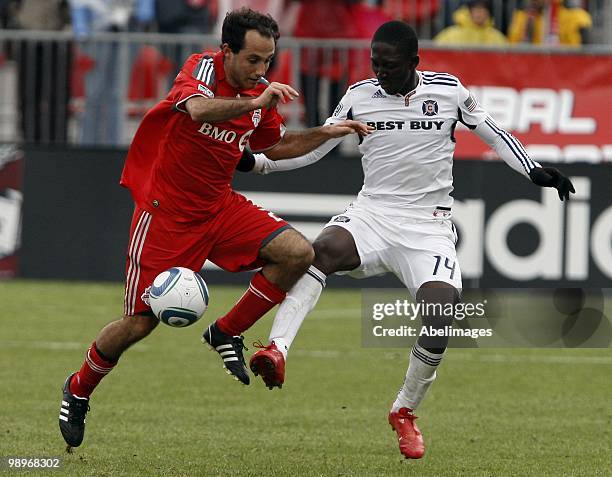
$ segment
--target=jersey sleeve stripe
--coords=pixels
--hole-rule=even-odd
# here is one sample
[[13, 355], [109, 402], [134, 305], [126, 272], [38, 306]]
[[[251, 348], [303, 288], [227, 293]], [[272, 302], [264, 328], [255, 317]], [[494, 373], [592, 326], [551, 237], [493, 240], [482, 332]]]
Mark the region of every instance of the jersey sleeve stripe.
[[207, 84], [211, 84], [209, 82], [209, 77], [214, 70], [214, 66], [211, 64], [209, 64], [205, 69], [201, 78], [201, 81]]
[[530, 169], [530, 170], [536, 167], [536, 164], [532, 161], [527, 152], [524, 148], [522, 144], [514, 135], [510, 134], [509, 135], [509, 136], [511, 140], [523, 154]]
[[208, 85], [212, 85], [214, 81], [214, 65], [211, 63], [210, 67], [207, 69], [203, 82], [207, 84]]
[[205, 58], [201, 60], [200, 61], [197, 65], [194, 72], [194, 77], [199, 80], [201, 79], [204, 71], [205, 71], [206, 67], [208, 64], [208, 60]]
[[433, 80], [427, 81], [429, 80], [424, 80], [423, 83], [425, 85], [435, 85], [452, 86], [456, 86], [459, 84], [456, 82], [445, 81], [437, 80]]
[[452, 81], [456, 83], [458, 81], [455, 77], [451, 75], [447, 75], [446, 73], [439, 73], [433, 74], [423, 73], [423, 79], [427, 81], [432, 80]]
[[485, 122], [494, 132], [504, 140], [510, 149], [519, 160], [521, 164], [528, 174], [535, 166], [526, 153], [523, 148], [517, 147], [518, 141], [512, 135], [505, 131], [497, 127], [497, 125], [488, 117]]
[[206, 65], [206, 64], [205, 60], [201, 60], [196, 67], [197, 74], [195, 75], [196, 79], [198, 79], [199, 80]]
[[[510, 133], [506, 133], [511, 141], [514, 143], [517, 148], [522, 154], [526, 161], [527, 165], [530, 169], [530, 170], [536, 167], [536, 164], [532, 161], [527, 152], [524, 148], [522, 144], [515, 136]], [[493, 124], [495, 124], [493, 120], [489, 119]]]
[[426, 78], [435, 78], [437, 77], [455, 80], [457, 79], [453, 76], [449, 74], [445, 73], [436, 73], [424, 72], [423, 75]]
[[348, 90], [352, 90], [361, 86], [369, 84], [372, 84], [376, 86], [380, 84], [379, 83], [378, 80], [373, 79], [369, 79], [356, 83], [348, 88], [350, 89]]
[[205, 58], [200, 62], [196, 68], [198, 74], [194, 75], [197, 80], [205, 82], [205, 77], [209, 74], [211, 70], [214, 70], [213, 60], [209, 58]]

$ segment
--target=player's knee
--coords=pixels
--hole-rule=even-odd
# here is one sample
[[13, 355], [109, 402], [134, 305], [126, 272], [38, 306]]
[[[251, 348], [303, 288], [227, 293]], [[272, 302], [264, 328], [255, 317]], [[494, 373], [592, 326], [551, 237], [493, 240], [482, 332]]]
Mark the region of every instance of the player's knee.
[[440, 282], [428, 282], [421, 286], [417, 292], [416, 297], [418, 302], [422, 302], [434, 304], [439, 304], [443, 306], [458, 304], [459, 298], [459, 294], [456, 288], [448, 284]]
[[328, 275], [340, 270], [349, 270], [358, 267], [360, 264], [359, 257], [353, 257], [347, 249], [338, 246], [333, 240], [325, 239], [320, 239], [313, 242], [313, 247], [315, 254], [315, 266]]
[[424, 311], [422, 314], [422, 320], [424, 326], [442, 329], [453, 324], [453, 307], [459, 300], [458, 291], [453, 287], [449, 285], [438, 283], [424, 284], [417, 292], [417, 302], [425, 303]]
[[289, 265], [293, 270], [304, 272], [310, 267], [315, 257], [315, 253], [311, 244], [305, 239], [301, 239], [295, 245], [289, 258]]

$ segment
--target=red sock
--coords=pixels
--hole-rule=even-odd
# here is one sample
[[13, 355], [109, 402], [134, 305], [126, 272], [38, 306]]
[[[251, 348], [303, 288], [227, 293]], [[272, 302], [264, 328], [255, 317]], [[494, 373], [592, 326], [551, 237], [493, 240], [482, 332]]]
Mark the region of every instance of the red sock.
[[259, 319], [277, 304], [283, 301], [287, 293], [266, 279], [262, 273], [258, 272], [251, 280], [249, 288], [241, 298], [228, 313], [216, 322], [219, 329], [224, 333], [235, 336], [240, 334], [249, 328]]
[[94, 341], [88, 350], [85, 360], [79, 372], [74, 375], [70, 383], [70, 392], [75, 396], [88, 398], [98, 384], [113, 368], [117, 362], [110, 362], [101, 357]]

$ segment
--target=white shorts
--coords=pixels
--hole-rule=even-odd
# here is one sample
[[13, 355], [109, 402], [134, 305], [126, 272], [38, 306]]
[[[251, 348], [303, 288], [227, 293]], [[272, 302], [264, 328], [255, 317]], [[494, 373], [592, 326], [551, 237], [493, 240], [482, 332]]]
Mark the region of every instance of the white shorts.
[[422, 284], [431, 281], [440, 281], [448, 283], [460, 291], [462, 287], [461, 274], [455, 248], [457, 237], [455, 226], [450, 219], [426, 218], [409, 218], [389, 214], [388, 209], [374, 208], [370, 206], [366, 208], [357, 201], [349, 205], [344, 213], [332, 217], [325, 227], [336, 226], [344, 228], [353, 236], [361, 262], [359, 267], [349, 272], [338, 272], [357, 278], [364, 278], [392, 272], [401, 280], [414, 296]]

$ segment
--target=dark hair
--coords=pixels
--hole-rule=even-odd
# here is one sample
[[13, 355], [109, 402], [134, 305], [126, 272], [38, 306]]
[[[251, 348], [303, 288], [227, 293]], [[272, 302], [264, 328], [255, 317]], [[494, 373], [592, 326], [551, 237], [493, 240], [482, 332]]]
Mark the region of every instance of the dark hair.
[[418, 53], [418, 40], [415, 32], [411, 26], [404, 22], [400, 21], [389, 21], [380, 26], [373, 35], [372, 42], [380, 42], [395, 46], [401, 51], [405, 53], [406, 57], [415, 57]]
[[227, 13], [222, 26], [222, 44], [227, 43], [232, 51], [232, 52], [237, 53], [244, 47], [246, 31], [250, 30], [256, 30], [263, 36], [274, 39], [275, 44], [280, 36], [278, 24], [269, 14], [265, 15], [246, 7], [241, 8]]
[[492, 10], [491, 8], [491, 4], [489, 0], [470, 0], [467, 4], [468, 8], [473, 8], [478, 6], [483, 7], [488, 10], [491, 15]]

